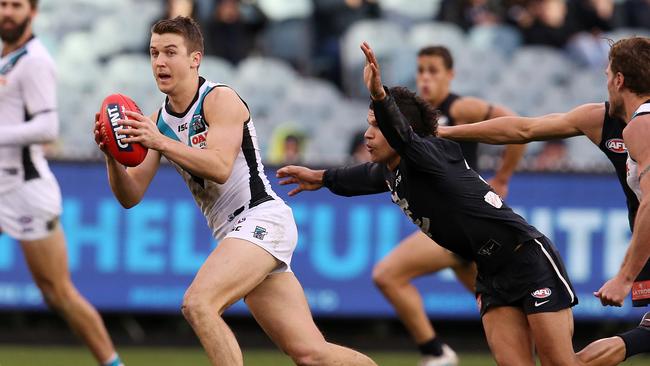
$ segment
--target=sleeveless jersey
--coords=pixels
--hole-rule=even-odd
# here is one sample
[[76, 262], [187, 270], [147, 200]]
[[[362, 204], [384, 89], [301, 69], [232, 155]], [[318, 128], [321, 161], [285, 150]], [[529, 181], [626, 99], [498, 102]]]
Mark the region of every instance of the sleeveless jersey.
[[[28, 122], [37, 114], [56, 110], [56, 79], [55, 64], [45, 48], [37, 38], [31, 38], [25, 45], [1, 58], [0, 59], [0, 116], [0, 124], [14, 126]], [[24, 182], [35, 178], [52, 176], [40, 144], [21, 146], [0, 146], [0, 193], [6, 192], [15, 188]]]
[[[627, 183], [629, 187], [634, 193], [640, 202], [642, 198], [642, 193], [640, 187], [639, 170], [638, 163], [628, 155], [627, 158]], [[650, 100], [648, 100], [637, 109], [633, 115], [629, 123], [633, 123], [633, 119], [638, 116], [643, 115], [650, 114]]]
[[[223, 185], [193, 175], [174, 162], [170, 162], [182, 176], [213, 232], [214, 238], [221, 239], [232, 229], [232, 221], [243, 212], [267, 201], [280, 199], [272, 190], [264, 171], [259, 150], [255, 128], [252, 119], [244, 122], [242, 146], [233, 166], [231, 175]], [[176, 113], [172, 111], [166, 98], [158, 114], [157, 125], [160, 132], [169, 137], [195, 148], [207, 148], [206, 138], [210, 123], [206, 120], [203, 110], [203, 103], [206, 96], [217, 87], [227, 87], [226, 85], [214, 83], [200, 77], [200, 84], [193, 101], [184, 113]]]
[[[455, 126], [457, 121], [452, 117], [450, 112], [452, 104], [462, 96], [456, 94], [450, 93], [437, 108], [441, 114], [438, 120], [439, 124], [442, 125]], [[478, 172], [477, 166], [478, 158], [478, 143], [476, 142], [462, 141], [464, 142], [457, 142], [460, 146], [466, 161], [472, 169]]]
[[598, 146], [600, 150], [604, 153], [614, 166], [618, 180], [624, 192], [628, 209], [628, 216], [630, 228], [633, 229], [634, 221], [639, 205], [639, 200], [628, 184], [627, 181], [627, 151], [623, 139], [623, 130], [627, 124], [623, 120], [609, 115], [609, 103], [605, 101], [605, 114], [603, 122], [602, 135], [601, 140]]

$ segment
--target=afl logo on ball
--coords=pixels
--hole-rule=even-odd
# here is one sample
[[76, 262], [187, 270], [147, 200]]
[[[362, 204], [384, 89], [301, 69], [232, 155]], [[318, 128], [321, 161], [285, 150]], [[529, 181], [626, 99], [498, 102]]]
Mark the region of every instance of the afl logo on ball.
[[541, 299], [546, 298], [550, 296], [552, 292], [551, 291], [549, 288], [542, 288], [544, 289], [539, 289], [531, 293], [531, 294], [533, 297]]
[[615, 153], [626, 153], [627, 151], [626, 147], [624, 143], [623, 139], [617, 138], [613, 138], [615, 139], [608, 139], [606, 143], [606, 147], [611, 151]]

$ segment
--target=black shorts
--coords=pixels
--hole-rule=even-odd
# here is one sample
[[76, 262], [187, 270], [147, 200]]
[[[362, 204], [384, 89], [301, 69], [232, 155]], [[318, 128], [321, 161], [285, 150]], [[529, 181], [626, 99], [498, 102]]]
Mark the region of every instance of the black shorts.
[[632, 303], [634, 307], [644, 307], [650, 305], [650, 261], [648, 261], [636, 279], [633, 284], [632, 292]]
[[476, 291], [477, 302], [482, 317], [491, 307], [508, 306], [521, 308], [525, 314], [530, 314], [546, 312], [554, 312], [574, 306], [578, 303], [578, 299], [566, 273], [563, 262], [550, 240], [544, 237], [525, 242], [516, 252], [512, 261], [497, 273], [486, 275], [479, 273], [476, 285]]

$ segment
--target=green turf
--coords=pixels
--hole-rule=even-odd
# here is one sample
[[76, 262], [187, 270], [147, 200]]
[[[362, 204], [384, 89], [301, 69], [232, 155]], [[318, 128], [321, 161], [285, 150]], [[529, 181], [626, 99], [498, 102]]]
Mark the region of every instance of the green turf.
[[[0, 366], [73, 366], [94, 365], [93, 360], [84, 348], [76, 347], [38, 347], [16, 346], [0, 346]], [[120, 348], [121, 356], [128, 366], [185, 366], [190, 365], [194, 366], [209, 365], [207, 359], [201, 350], [196, 348], [143, 348]], [[245, 350], [245, 366], [292, 366], [290, 359], [275, 350]], [[415, 366], [417, 362], [417, 355], [413, 353], [387, 352], [370, 352], [369, 354], [380, 366]], [[461, 366], [472, 366], [495, 365], [488, 354], [462, 354], [461, 359]], [[623, 364], [627, 366], [638, 366], [650, 364], [650, 358], [643, 358], [637, 357]]]

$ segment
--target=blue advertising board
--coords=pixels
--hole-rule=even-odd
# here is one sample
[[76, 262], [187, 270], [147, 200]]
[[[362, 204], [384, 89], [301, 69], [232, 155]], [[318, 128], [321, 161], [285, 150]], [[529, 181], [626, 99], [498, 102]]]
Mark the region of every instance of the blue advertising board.
[[[60, 183], [64, 199], [64, 212], [61, 220], [66, 233], [70, 268], [74, 282], [85, 296], [102, 311], [179, 312], [184, 291], [199, 267], [216, 244], [182, 180], [170, 166], [162, 166], [142, 202], [132, 209], [124, 210], [112, 196], [103, 164], [55, 163], [52, 167]], [[287, 187], [278, 187], [273, 169], [268, 174], [276, 190], [292, 207], [299, 231], [299, 243], [293, 258], [292, 268], [303, 285], [314, 314], [325, 316], [394, 316], [393, 310], [371, 283], [372, 266], [389, 252], [400, 240], [417, 229], [391, 202], [388, 194], [348, 198], [335, 196], [326, 190], [304, 193], [292, 198], [286, 197]], [[580, 304], [574, 308], [576, 318], [599, 318], [603, 317], [635, 319], [644, 311], [626, 306], [622, 308], [604, 308], [591, 294], [615, 274], [623, 258], [630, 236], [623, 194], [615, 177], [606, 175], [517, 174], [512, 183], [508, 202], [558, 246], [580, 299]], [[25, 265], [19, 245], [5, 235], [0, 240], [0, 308], [43, 308], [42, 299]], [[473, 296], [460, 286], [448, 270], [416, 280], [428, 312], [433, 318], [478, 319], [478, 314]], [[245, 305], [237, 303], [229, 313], [245, 313]]]

